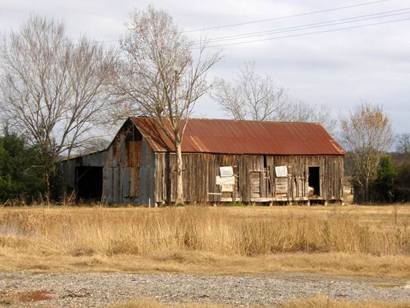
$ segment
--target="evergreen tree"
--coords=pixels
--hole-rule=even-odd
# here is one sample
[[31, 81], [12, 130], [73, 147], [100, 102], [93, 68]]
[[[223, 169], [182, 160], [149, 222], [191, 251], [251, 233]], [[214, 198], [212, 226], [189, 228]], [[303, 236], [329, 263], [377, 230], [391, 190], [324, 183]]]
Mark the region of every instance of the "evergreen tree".
[[29, 146], [24, 138], [11, 134], [6, 131], [4, 136], [0, 137], [0, 202], [18, 199], [30, 202], [45, 192], [44, 173], [44, 165], [45, 161], [42, 157], [41, 153], [36, 146]]
[[375, 181], [376, 197], [377, 201], [386, 201], [391, 202], [394, 198], [393, 190], [394, 192], [395, 181], [397, 173], [394, 163], [390, 156], [383, 156], [380, 160], [378, 165], [377, 172], [377, 177]]

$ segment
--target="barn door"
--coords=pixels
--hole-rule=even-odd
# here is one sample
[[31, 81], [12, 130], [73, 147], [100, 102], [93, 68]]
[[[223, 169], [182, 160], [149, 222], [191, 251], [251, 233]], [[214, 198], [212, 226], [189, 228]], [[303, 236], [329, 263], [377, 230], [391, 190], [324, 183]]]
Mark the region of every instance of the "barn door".
[[280, 198], [287, 198], [288, 196], [288, 178], [281, 178], [277, 177], [275, 180], [275, 197]]
[[312, 167], [309, 167], [308, 182], [308, 184], [311, 190], [311, 194], [314, 196], [318, 197], [321, 196], [320, 185], [320, 167], [316, 166]]
[[129, 186], [127, 199], [128, 197], [130, 201], [135, 201], [139, 196], [139, 178], [141, 159], [141, 141], [129, 141], [128, 144], [128, 170], [127, 168], [128, 176], [128, 186]]
[[261, 196], [260, 174], [260, 172], [255, 171], [251, 171], [250, 174], [251, 192], [251, 198], [260, 198]]

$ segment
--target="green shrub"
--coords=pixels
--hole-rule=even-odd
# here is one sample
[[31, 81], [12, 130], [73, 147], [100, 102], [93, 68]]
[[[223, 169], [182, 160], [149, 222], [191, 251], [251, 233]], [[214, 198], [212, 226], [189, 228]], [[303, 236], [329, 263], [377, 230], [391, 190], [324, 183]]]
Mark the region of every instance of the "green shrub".
[[398, 169], [398, 172], [396, 177], [394, 193], [395, 195], [395, 201], [402, 202], [406, 202], [410, 201], [410, 162], [400, 166]]
[[10, 134], [6, 132], [4, 136], [0, 136], [0, 202], [17, 199], [29, 202], [43, 194], [45, 189], [43, 176], [44, 172], [44, 160], [39, 150], [34, 146], [30, 146], [25, 139], [14, 134]]
[[384, 202], [392, 202], [394, 199], [394, 189], [397, 173], [396, 168], [393, 161], [390, 156], [385, 156], [380, 159], [377, 170], [377, 177], [374, 183], [375, 196], [375, 201]]

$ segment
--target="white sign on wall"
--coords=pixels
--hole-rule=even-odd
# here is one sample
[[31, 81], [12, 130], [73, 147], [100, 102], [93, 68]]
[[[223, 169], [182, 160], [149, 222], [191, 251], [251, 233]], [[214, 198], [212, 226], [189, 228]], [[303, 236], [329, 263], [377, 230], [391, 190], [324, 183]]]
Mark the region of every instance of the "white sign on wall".
[[225, 184], [230, 185], [234, 185], [235, 183], [235, 177], [233, 176], [229, 176], [231, 177], [221, 177], [221, 179], [220, 180], [222, 185]]
[[223, 166], [225, 167], [220, 167], [220, 176], [216, 176], [216, 184], [220, 186], [221, 186], [221, 192], [232, 192], [234, 191], [235, 181], [235, 177], [233, 171], [233, 167], [231, 166]]
[[275, 170], [276, 177], [287, 177], [288, 175], [288, 173], [287, 166], [277, 166], [276, 165]]
[[233, 192], [234, 188], [234, 185], [230, 184], [222, 184], [221, 187], [221, 192]]
[[234, 175], [233, 172], [233, 167], [231, 166], [223, 166], [225, 167], [220, 167], [220, 176], [223, 177], [230, 177]]
[[235, 183], [235, 177], [233, 176], [228, 177], [224, 177], [216, 176], [216, 184], [219, 185], [225, 185], [223, 184], [230, 185], [234, 185]]

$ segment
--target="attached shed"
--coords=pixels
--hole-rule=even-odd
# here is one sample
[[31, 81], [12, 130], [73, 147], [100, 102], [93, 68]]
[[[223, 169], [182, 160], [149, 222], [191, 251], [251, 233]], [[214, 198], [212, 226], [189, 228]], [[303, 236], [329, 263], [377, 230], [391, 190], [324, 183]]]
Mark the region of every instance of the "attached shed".
[[61, 165], [64, 181], [65, 194], [75, 193], [78, 200], [97, 201], [97, 202], [102, 200], [102, 193], [103, 173], [106, 151], [97, 152], [77, 157], [63, 161]]
[[[220, 202], [278, 202], [343, 201], [343, 171], [344, 151], [320, 124], [312, 123], [244, 121], [213, 119], [190, 119], [183, 138], [182, 146], [184, 165], [184, 193], [185, 201], [191, 203]], [[119, 131], [107, 150], [63, 162], [66, 187], [72, 187], [77, 194], [86, 197], [84, 185], [88, 185], [91, 177], [100, 182], [96, 187], [101, 187], [101, 201], [111, 203], [157, 204], [170, 203], [175, 201], [176, 165], [176, 158], [174, 146], [161, 130], [155, 119], [146, 117], [134, 117], [128, 119]], [[80, 181], [89, 174], [87, 181]]]

